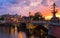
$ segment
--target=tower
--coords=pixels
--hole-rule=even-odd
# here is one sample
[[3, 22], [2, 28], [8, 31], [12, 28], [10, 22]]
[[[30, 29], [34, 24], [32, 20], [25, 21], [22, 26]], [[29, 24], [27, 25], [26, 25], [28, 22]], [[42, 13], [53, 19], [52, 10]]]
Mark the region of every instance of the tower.
[[10, 13], [6, 14], [6, 20], [10, 20], [10, 14], [8, 14]]

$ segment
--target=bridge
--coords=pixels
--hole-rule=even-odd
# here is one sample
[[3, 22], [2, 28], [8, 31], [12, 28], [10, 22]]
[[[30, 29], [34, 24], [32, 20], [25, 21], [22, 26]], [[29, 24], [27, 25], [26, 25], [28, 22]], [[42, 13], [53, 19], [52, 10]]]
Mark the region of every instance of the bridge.
[[60, 23], [58, 23], [47, 21], [34, 21], [30, 23], [36, 24], [45, 25], [43, 24], [54, 25], [60, 26]]
[[[26, 24], [21, 24], [19, 28], [18, 26], [18, 30], [23, 31], [25, 31], [27, 35], [35, 35], [40, 36], [42, 32], [41, 33], [41, 28], [43, 31], [43, 35], [47, 36], [48, 34], [48, 29], [43, 26], [46, 25], [46, 24], [50, 26], [53, 25], [55, 25], [60, 26], [60, 23], [56, 22], [46, 21], [33, 21], [29, 23], [34, 24], [30, 26], [31, 25], [27, 25], [30, 27], [26, 28]], [[33, 25], [36, 24], [37, 24], [37, 26]], [[26, 23], [27, 23], [27, 22], [26, 21]]]

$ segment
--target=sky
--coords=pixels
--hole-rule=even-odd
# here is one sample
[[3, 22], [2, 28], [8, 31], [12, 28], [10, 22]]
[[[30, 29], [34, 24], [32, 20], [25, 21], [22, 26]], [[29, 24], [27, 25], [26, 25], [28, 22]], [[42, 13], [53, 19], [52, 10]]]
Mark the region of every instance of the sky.
[[57, 7], [56, 5], [57, 8], [56, 8], [58, 12], [57, 15], [59, 15], [60, 13], [59, 14], [60, 8], [60, 0], [0, 0], [0, 14], [9, 14], [7, 13], [12, 14], [17, 14], [15, 13], [19, 14], [17, 15], [28, 16], [28, 15], [30, 11], [32, 15], [36, 12], [38, 12], [43, 13], [41, 14], [45, 17], [48, 17], [52, 15], [51, 11], [52, 13], [52, 7], [53, 3], [56, 3]]

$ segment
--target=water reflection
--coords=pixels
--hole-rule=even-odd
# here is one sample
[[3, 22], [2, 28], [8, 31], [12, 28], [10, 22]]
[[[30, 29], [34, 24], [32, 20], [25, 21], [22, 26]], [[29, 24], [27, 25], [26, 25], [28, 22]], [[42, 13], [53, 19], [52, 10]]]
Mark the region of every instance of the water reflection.
[[26, 33], [21, 31], [19, 32], [17, 32], [17, 27], [13, 28], [14, 27], [0, 27], [0, 38], [27, 38], [26, 35]]
[[18, 35], [18, 38], [26, 38], [26, 33], [20, 31]]
[[[0, 25], [0, 38], [29, 38], [27, 37], [26, 37], [26, 33], [21, 31], [18, 32], [17, 29], [17, 27], [13, 28], [14, 27], [1, 27]], [[29, 37], [32, 38], [33, 38], [33, 36]]]
[[17, 29], [10, 27], [0, 27], [0, 38], [18, 38], [18, 34]]
[[37, 37], [36, 37], [33, 35], [30, 36], [25, 33], [26, 32], [19, 31], [18, 33], [17, 28], [18, 27], [12, 28], [14, 27], [0, 27], [0, 38], [39, 38]]

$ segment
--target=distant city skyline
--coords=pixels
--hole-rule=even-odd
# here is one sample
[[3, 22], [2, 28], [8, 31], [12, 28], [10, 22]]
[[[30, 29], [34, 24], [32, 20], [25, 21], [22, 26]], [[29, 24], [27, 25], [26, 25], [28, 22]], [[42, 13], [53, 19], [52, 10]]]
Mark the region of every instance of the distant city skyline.
[[52, 4], [55, 2], [57, 6], [57, 11], [58, 11], [57, 15], [59, 18], [60, 14], [59, 11], [60, 13], [60, 0], [0, 0], [0, 15], [3, 14], [9, 14], [7, 13], [12, 14], [16, 14], [16, 12], [19, 16], [20, 15], [24, 16], [22, 15], [27, 16], [28, 16], [29, 12], [33, 13], [32, 14], [32, 15], [36, 12], [41, 12], [44, 17], [48, 16], [49, 17], [53, 14], [51, 13], [52, 11]]

